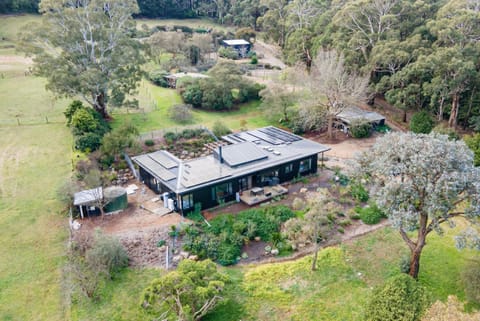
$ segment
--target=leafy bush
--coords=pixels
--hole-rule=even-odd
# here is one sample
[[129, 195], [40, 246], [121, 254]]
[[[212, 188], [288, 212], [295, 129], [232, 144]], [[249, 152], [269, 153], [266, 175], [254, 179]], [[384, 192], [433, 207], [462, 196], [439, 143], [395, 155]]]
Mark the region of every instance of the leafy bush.
[[471, 260], [466, 263], [461, 274], [461, 278], [465, 289], [465, 293], [468, 300], [476, 303], [480, 303], [480, 261], [475, 260]]
[[212, 131], [215, 136], [219, 137], [227, 135], [231, 133], [232, 131], [223, 123], [219, 120], [213, 124]]
[[221, 47], [218, 49], [218, 53], [219, 57], [225, 58], [227, 59], [231, 59], [235, 60], [239, 58], [238, 52], [229, 47]]
[[169, 85], [167, 81], [164, 77], [168, 75], [168, 72], [167, 72], [163, 70], [154, 70], [148, 73], [148, 79], [154, 84], [158, 86], [166, 88], [170, 86]]
[[102, 136], [94, 132], [90, 132], [92, 133], [86, 133], [79, 136], [75, 136], [75, 148], [83, 152], [89, 152], [97, 150], [101, 145], [102, 140]]
[[400, 272], [407, 274], [410, 272], [410, 256], [408, 255], [403, 255], [400, 260], [399, 266], [400, 268]]
[[355, 182], [350, 185], [350, 194], [353, 198], [357, 200], [357, 201], [364, 202], [368, 201], [369, 197], [369, 193], [368, 192], [362, 184], [358, 182]]
[[118, 239], [113, 237], [108, 236], [101, 233], [96, 233], [95, 240], [92, 248], [86, 251], [86, 260], [90, 266], [104, 272], [108, 277], [113, 277], [113, 274], [128, 266], [128, 255]]
[[201, 107], [202, 105], [203, 95], [203, 91], [199, 84], [199, 82], [198, 81], [186, 86], [185, 90], [181, 93], [182, 97], [182, 98], [186, 104], [190, 104], [195, 107]]
[[72, 118], [76, 111], [85, 107], [81, 101], [75, 100], [67, 107], [67, 108], [64, 113], [64, 114], [67, 119], [67, 126], [70, 126], [72, 121]]
[[209, 222], [211, 226], [200, 225], [189, 227], [185, 230], [186, 233], [183, 241], [185, 249], [199, 255], [200, 258], [209, 258], [216, 261], [220, 264], [225, 265], [235, 264], [238, 258], [241, 254], [241, 248], [246, 240], [251, 239], [256, 236], [260, 236], [263, 240], [281, 243], [277, 236], [282, 223], [295, 216], [294, 212], [286, 206], [275, 206], [258, 209], [252, 209], [241, 212], [235, 216], [231, 215], [224, 215], [217, 217]]
[[450, 140], [458, 140], [461, 138], [459, 134], [456, 132], [454, 128], [451, 128], [443, 124], [438, 124], [440, 125], [435, 126], [432, 131], [439, 134], [448, 136]]
[[151, 147], [155, 145], [155, 143], [152, 139], [148, 139], [144, 141], [144, 144], [149, 147]]
[[420, 111], [420, 112], [415, 113], [412, 117], [410, 121], [410, 130], [415, 133], [422, 133], [427, 134], [431, 132], [434, 126], [434, 122], [428, 112], [424, 111]]
[[386, 216], [385, 215], [378, 207], [375, 203], [371, 203], [371, 204], [361, 209], [359, 215], [362, 221], [366, 224], [372, 225], [375, 224], [379, 223], [382, 218]]
[[416, 321], [420, 319], [425, 311], [429, 304], [429, 298], [425, 288], [419, 283], [408, 275], [404, 274], [400, 274], [390, 279], [382, 286], [375, 289], [370, 300], [366, 306], [364, 319], [367, 321]]
[[353, 138], [365, 138], [370, 136], [372, 132], [372, 126], [370, 122], [368, 120], [364, 119], [356, 119], [351, 122], [350, 128], [350, 132]]
[[251, 59], [250, 63], [254, 65], [258, 64], [258, 59], [256, 55], [253, 55], [251, 58]]
[[170, 118], [179, 123], [185, 123], [190, 122], [193, 118], [192, 110], [192, 106], [187, 104], [178, 104], [170, 107], [169, 112]]
[[179, 135], [173, 132], [165, 132], [163, 136], [167, 144], [171, 144], [179, 138]]
[[474, 165], [476, 166], [480, 166], [480, 133], [476, 133], [475, 135], [469, 136], [465, 136], [464, 139], [466, 145], [473, 151], [474, 155]]

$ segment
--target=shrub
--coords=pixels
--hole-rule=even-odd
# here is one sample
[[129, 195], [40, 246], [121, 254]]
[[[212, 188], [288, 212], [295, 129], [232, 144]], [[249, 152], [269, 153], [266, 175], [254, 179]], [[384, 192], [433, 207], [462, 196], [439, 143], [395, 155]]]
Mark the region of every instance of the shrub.
[[101, 145], [102, 140], [102, 136], [96, 133], [92, 132], [93, 133], [86, 133], [79, 136], [75, 136], [75, 148], [83, 152], [91, 152], [97, 150]]
[[155, 145], [155, 143], [152, 139], [148, 139], [144, 141], [144, 144], [149, 147], [151, 147]]
[[213, 124], [212, 131], [215, 136], [219, 137], [227, 135], [231, 133], [232, 132], [225, 124], [218, 120]]
[[250, 63], [254, 65], [256, 65], [258, 63], [258, 59], [256, 55], [253, 55], [251, 58], [251, 59]]
[[372, 131], [372, 126], [370, 122], [368, 120], [364, 119], [356, 119], [351, 122], [350, 128], [350, 132], [353, 138], [365, 138], [370, 136]]
[[167, 72], [163, 70], [154, 70], [148, 73], [148, 79], [154, 84], [158, 86], [166, 88], [170, 86], [169, 85], [167, 81], [164, 77], [168, 75], [168, 72]]
[[412, 116], [412, 117], [410, 121], [410, 130], [415, 133], [422, 133], [427, 134], [431, 132], [434, 126], [434, 122], [430, 115], [425, 111], [421, 111], [416, 113]]
[[72, 121], [72, 118], [76, 111], [85, 107], [81, 101], [75, 100], [67, 107], [67, 108], [64, 113], [64, 114], [67, 119], [67, 126], [70, 126]]
[[197, 81], [193, 83], [189, 85], [188, 85], [182, 93], [182, 98], [186, 104], [190, 104], [195, 107], [201, 107], [202, 105], [203, 95], [203, 91], [201, 87], [200, 86], [198, 81]]
[[473, 151], [474, 155], [474, 165], [476, 166], [480, 166], [480, 133], [476, 133], [476, 134], [470, 136], [468, 135], [464, 136], [464, 140], [466, 145]]
[[408, 275], [404, 274], [400, 274], [390, 279], [382, 286], [375, 289], [366, 307], [364, 320], [369, 321], [419, 321], [429, 304], [429, 298], [425, 288], [419, 283]]
[[468, 300], [476, 303], [480, 303], [480, 261], [476, 260], [470, 260], [465, 265], [461, 274], [461, 278], [465, 289], [465, 293]]
[[355, 182], [350, 185], [350, 194], [353, 198], [357, 200], [357, 201], [364, 202], [368, 201], [369, 197], [369, 193], [368, 192], [362, 184], [358, 182]]
[[297, 197], [293, 200], [292, 204], [292, 208], [297, 211], [303, 209], [305, 206], [305, 201], [302, 199]]
[[178, 104], [170, 107], [169, 112], [170, 118], [177, 122], [181, 123], [185, 123], [190, 122], [193, 118], [192, 109], [192, 105], [184, 104]]
[[379, 223], [382, 218], [385, 217], [384, 213], [381, 211], [375, 203], [373, 203], [361, 209], [361, 210], [359, 214], [362, 221], [366, 224], [372, 225], [375, 224]]
[[344, 220], [340, 220], [338, 223], [338, 225], [343, 226], [341, 227], [345, 227], [351, 225], [352, 223], [350, 219], [342, 219]]
[[103, 272], [110, 277], [114, 277], [112, 275], [128, 265], [128, 255], [118, 239], [113, 237], [107, 236], [98, 232], [97, 232], [93, 246], [93, 247], [86, 252], [86, 261], [91, 268], [97, 269]]
[[237, 52], [233, 49], [229, 47], [220, 47], [218, 50], [218, 55], [223, 58], [236, 60], [239, 57]]
[[447, 135], [448, 136], [450, 140], [458, 140], [461, 138], [459, 134], [456, 132], [454, 128], [451, 128], [443, 124], [439, 124], [432, 129], [433, 132], [443, 135]]
[[400, 272], [407, 274], [410, 272], [410, 257], [407, 253], [407, 255], [403, 255], [400, 260], [399, 265], [400, 268]]
[[167, 144], [171, 144], [179, 138], [179, 135], [173, 132], [165, 132], [163, 136]]

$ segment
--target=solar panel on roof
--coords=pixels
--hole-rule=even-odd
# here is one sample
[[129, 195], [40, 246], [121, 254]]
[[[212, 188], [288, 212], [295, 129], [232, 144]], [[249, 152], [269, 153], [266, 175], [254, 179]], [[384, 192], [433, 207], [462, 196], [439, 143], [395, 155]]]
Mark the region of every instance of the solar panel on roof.
[[282, 143], [283, 143], [283, 141], [267, 133], [262, 132], [258, 130], [254, 130], [249, 132], [247, 132], [251, 135], [267, 142], [270, 144], [274, 145], [278, 145]]
[[225, 162], [230, 166], [234, 167], [249, 163], [260, 160], [268, 158], [268, 155], [259, 148], [252, 142], [246, 142], [223, 147], [222, 150], [222, 156]]
[[136, 158], [137, 162], [141, 163], [146, 169], [150, 170], [153, 174], [157, 176], [161, 179], [165, 181], [169, 181], [175, 179], [176, 175], [167, 170], [167, 169], [148, 155], [143, 155]]
[[274, 127], [268, 127], [259, 129], [258, 130], [266, 134], [273, 137], [276, 139], [282, 140], [284, 143], [288, 142], [292, 142], [301, 140], [301, 138], [297, 136], [279, 129]]
[[167, 169], [170, 169], [178, 166], [177, 162], [176, 162], [169, 157], [163, 152], [161, 151], [156, 151], [158, 152], [151, 153], [150, 156], [151, 158]]

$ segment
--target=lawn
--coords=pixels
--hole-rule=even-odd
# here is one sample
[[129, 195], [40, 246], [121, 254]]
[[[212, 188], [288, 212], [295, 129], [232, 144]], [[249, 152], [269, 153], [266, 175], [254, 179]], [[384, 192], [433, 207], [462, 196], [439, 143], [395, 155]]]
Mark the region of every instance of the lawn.
[[[67, 234], [65, 213], [56, 198], [56, 191], [71, 174], [71, 136], [64, 124], [62, 113], [65, 101], [49, 102], [50, 97], [44, 89], [44, 80], [30, 76], [25, 76], [24, 71], [28, 66], [23, 58], [15, 55], [14, 49], [0, 46], [0, 71], [2, 75], [0, 79], [0, 150], [0, 241], [2, 247], [0, 258], [0, 320], [65, 320], [68, 316], [68, 311], [64, 310], [61, 287], [61, 268], [63, 264]], [[2, 17], [2, 36], [13, 42], [15, 33], [24, 22], [37, 19], [31, 15], [20, 17]], [[46, 124], [45, 116], [50, 117], [49, 121], [63, 119], [61, 124]], [[17, 116], [22, 123], [37, 123], [38, 125], [18, 125], [16, 121]]]
[[182, 26], [186, 26], [192, 28], [200, 28], [204, 29], [213, 28], [217, 30], [226, 31], [228, 30], [231, 31], [235, 29], [227, 26], [223, 26], [216, 23], [212, 20], [206, 18], [198, 19], [192, 19], [136, 19], [137, 23], [137, 28], [141, 28], [144, 24], [151, 28], [157, 26], [175, 26], [173, 25]]
[[[155, 86], [146, 81], [142, 81], [137, 97], [140, 104], [140, 109], [136, 110], [121, 110], [114, 111], [113, 116], [114, 120], [113, 125], [117, 126], [128, 119], [139, 128], [141, 133], [162, 129], [173, 129], [185, 126], [174, 121], [169, 117], [169, 108], [173, 105], [182, 103], [181, 97], [176, 90]], [[203, 125], [211, 128], [214, 122], [219, 120], [225, 124], [231, 129], [236, 130], [241, 128], [242, 121], [246, 121], [246, 127], [251, 129], [259, 127], [266, 126], [271, 124], [264, 116], [264, 114], [260, 107], [260, 101], [255, 101], [242, 105], [234, 111], [229, 111], [217, 112], [194, 109], [193, 114], [193, 121], [186, 125]]]

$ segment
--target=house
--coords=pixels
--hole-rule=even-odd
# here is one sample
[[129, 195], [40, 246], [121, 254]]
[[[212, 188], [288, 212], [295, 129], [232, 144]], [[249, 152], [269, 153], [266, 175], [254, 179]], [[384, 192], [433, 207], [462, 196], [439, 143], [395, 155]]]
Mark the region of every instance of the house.
[[330, 148], [275, 127], [270, 126], [264, 128], [232, 134], [222, 137], [229, 145], [219, 147], [214, 150], [213, 154], [195, 159], [183, 161], [163, 150], [134, 157], [133, 161], [138, 165], [140, 178], [147, 186], [158, 194], [162, 194], [165, 206], [184, 214], [194, 210], [196, 206], [205, 209], [211, 208], [223, 203], [240, 199], [240, 194], [245, 191], [285, 182], [297, 177], [317, 172], [318, 155], [330, 150]]
[[372, 126], [374, 128], [385, 125], [385, 117], [378, 113], [370, 111], [364, 110], [358, 107], [351, 106], [342, 111], [341, 113], [337, 114], [336, 118], [337, 122], [336, 127], [342, 129], [345, 133], [349, 130], [351, 123], [357, 120], [365, 120], [369, 122]]
[[169, 87], [175, 89], [177, 84], [177, 80], [185, 77], [196, 78], [208, 78], [209, 76], [203, 74], [197, 73], [179, 72], [181, 73], [170, 74], [163, 77], [167, 82]]
[[251, 48], [251, 44], [247, 41], [243, 39], [235, 39], [231, 40], [224, 40], [222, 41], [222, 45], [227, 48], [231, 48], [237, 52], [240, 58], [244, 58], [247, 57], [248, 53], [249, 53]]

